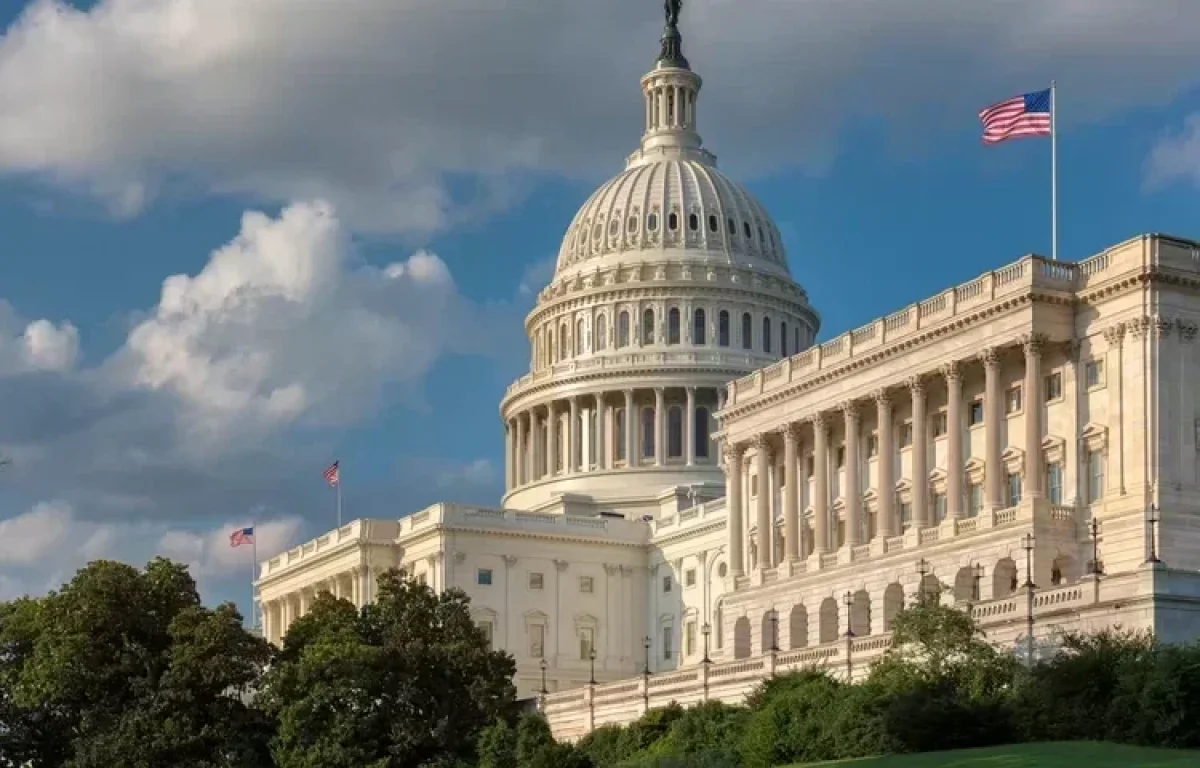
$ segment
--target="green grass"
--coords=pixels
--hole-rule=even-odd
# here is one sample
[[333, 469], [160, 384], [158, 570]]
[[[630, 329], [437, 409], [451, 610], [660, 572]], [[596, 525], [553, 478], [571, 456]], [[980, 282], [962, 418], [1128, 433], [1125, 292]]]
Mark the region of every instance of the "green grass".
[[991, 748], [916, 754], [805, 764], [805, 768], [824, 766], [844, 768], [1200, 768], [1200, 751], [1153, 749], [1095, 742], [1066, 742], [1057, 743], [1025, 744]]

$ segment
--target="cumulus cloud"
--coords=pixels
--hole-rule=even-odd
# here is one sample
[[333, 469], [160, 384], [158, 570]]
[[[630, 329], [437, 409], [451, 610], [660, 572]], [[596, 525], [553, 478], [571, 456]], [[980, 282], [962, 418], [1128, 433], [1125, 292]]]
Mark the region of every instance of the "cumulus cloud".
[[79, 334], [74, 325], [65, 321], [58, 324], [46, 319], [40, 319], [24, 324], [10, 304], [0, 299], [0, 376], [42, 371], [62, 372], [73, 368], [77, 360], [79, 351]]
[[[97, 195], [117, 213], [131, 214], [161, 193], [218, 192], [275, 202], [320, 198], [336, 204], [356, 230], [431, 233], [505, 205], [514, 198], [513, 173], [609, 173], [641, 132], [637, 79], [654, 59], [661, 22], [658, 5], [639, 0], [568, 4], [558, 0], [305, 0], [101, 0], [85, 11], [58, 0], [34, 0], [0, 42], [0, 172], [28, 174]], [[827, 162], [846, 119], [883, 117], [899, 136], [910, 127], [975, 131], [973, 114], [985, 103], [1059, 78], [1066, 121], [1088, 119], [1120, 107], [1165, 101], [1194, 81], [1200, 56], [1192, 31], [1200, 22], [1200, 5], [1190, 0], [1163, 0], [1150, 9], [1126, 0], [1008, 0], [1001, 2], [838, 0], [690, 0], [683, 17], [686, 52], [706, 80], [699, 127], [719, 154], [750, 172]]]
[[1182, 129], [1172, 132], [1161, 139], [1154, 147], [1147, 161], [1147, 182], [1152, 186], [1157, 186], [1175, 181], [1191, 181], [1200, 186], [1200, 113], [1188, 116]]
[[[157, 556], [164, 556], [188, 565], [193, 576], [201, 587], [223, 579], [240, 569], [248, 584], [252, 565], [250, 549], [229, 547], [229, 532], [250, 523], [240, 520], [229, 520], [210, 528], [192, 529], [175, 527], [165, 522], [130, 521], [116, 522], [98, 522], [78, 517], [71, 505], [59, 500], [39, 502], [29, 511], [0, 522], [0, 600], [56, 589], [71, 578], [75, 571], [94, 559], [115, 559], [140, 565]], [[298, 542], [303, 521], [295, 517], [284, 517], [255, 524], [259, 547], [265, 552], [280, 551]]]

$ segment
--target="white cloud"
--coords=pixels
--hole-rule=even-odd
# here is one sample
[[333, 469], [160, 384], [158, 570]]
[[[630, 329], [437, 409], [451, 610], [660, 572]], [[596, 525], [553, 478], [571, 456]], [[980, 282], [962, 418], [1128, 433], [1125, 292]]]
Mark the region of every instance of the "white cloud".
[[41, 561], [62, 544], [69, 531], [73, 519], [70, 507], [60, 502], [41, 502], [28, 512], [6, 520], [0, 520], [0, 566], [27, 566]]
[[496, 481], [498, 472], [497, 467], [488, 459], [478, 459], [465, 464], [451, 467], [440, 471], [437, 475], [437, 485], [441, 488], [452, 488], [461, 490], [465, 486], [469, 488], [474, 488], [488, 486]]
[[[638, 137], [640, 110], [636, 82], [654, 59], [661, 20], [658, 5], [640, 0], [575, 3], [547, 0], [101, 0], [86, 12], [52, 0], [35, 0], [0, 43], [0, 172], [30, 174], [97, 195], [118, 213], [131, 214], [157, 195], [200, 192], [234, 193], [272, 202], [319, 198], [332, 201], [355, 229], [427, 233], [506, 205], [514, 193], [510, 172], [612, 173]], [[898, 132], [976, 131], [974, 114], [983, 104], [1058, 78], [1065, 122], [1170, 99], [1197, 79], [1200, 52], [1193, 40], [1200, 13], [1195, 0], [1162, 0], [1151, 7], [1126, 0], [1007, 0], [1000, 2], [840, 0], [690, 0], [684, 12], [685, 51], [706, 81], [699, 126], [719, 154], [751, 170], [827, 162], [846, 119], [884, 117]]]
[[46, 319], [35, 320], [21, 327], [22, 322], [12, 307], [6, 302], [0, 299], [0, 376], [29, 372], [45, 371], [64, 372], [74, 367], [79, 354], [79, 334], [74, 325], [66, 321], [56, 324]]
[[1191, 181], [1200, 186], [1200, 113], [1188, 116], [1182, 129], [1165, 136], [1154, 146], [1147, 161], [1146, 170], [1147, 181], [1152, 187], [1175, 181]]

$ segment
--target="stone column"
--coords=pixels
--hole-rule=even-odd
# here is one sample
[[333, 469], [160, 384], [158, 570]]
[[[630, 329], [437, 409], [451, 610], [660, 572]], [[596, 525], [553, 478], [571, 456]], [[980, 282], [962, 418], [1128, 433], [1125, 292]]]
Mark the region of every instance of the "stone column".
[[912, 377], [908, 383], [912, 398], [912, 437], [911, 456], [912, 476], [911, 480], [913, 524], [917, 529], [929, 527], [929, 481], [926, 407], [924, 386], [920, 377]]
[[505, 420], [505, 491], [511, 490], [513, 486], [513, 476], [514, 468], [513, 464], [514, 444], [514, 423], [512, 419]]
[[789, 423], [782, 431], [784, 439], [784, 494], [783, 503], [785, 559], [789, 562], [796, 561], [800, 558], [799, 543], [800, 532], [798, 506], [799, 502], [798, 451], [799, 434], [798, 425]]
[[761, 571], [771, 567], [771, 538], [772, 524], [770, 508], [771, 491], [768, 476], [771, 454], [766, 434], [760, 434], [755, 437], [757, 488], [756, 502], [757, 550], [757, 568]]
[[980, 355], [985, 371], [985, 506], [992, 511], [1003, 508], [1004, 504], [1002, 454], [1001, 446], [1005, 413], [1003, 398], [1000, 388], [1000, 363], [998, 350], [990, 347]]
[[687, 466], [693, 466], [695, 462], [696, 391], [696, 387], [686, 387], [686, 406], [683, 418], [683, 429], [684, 451]]
[[742, 497], [742, 466], [743, 448], [740, 444], [723, 442], [722, 452], [725, 458], [727, 519], [727, 540], [729, 576], [744, 576], [744, 529]]
[[857, 402], [851, 401], [842, 405], [844, 419], [846, 464], [844, 497], [847, 531], [845, 541], [847, 546], [854, 546], [862, 543], [861, 531], [862, 513], [859, 440], [861, 420]]
[[529, 413], [530, 424], [529, 443], [529, 455], [528, 480], [531, 484], [542, 476], [540, 456], [545, 441], [541, 437], [541, 422], [540, 415], [532, 408]]
[[876, 481], [878, 534], [882, 539], [894, 536], [896, 532], [894, 503], [895, 491], [894, 440], [890, 396], [886, 390], [879, 390], [874, 395], [877, 413], [877, 444], [878, 448]]
[[654, 436], [654, 459], [656, 467], [665, 465], [666, 449], [664, 437], [665, 433], [665, 389], [661, 387], [655, 387]]
[[817, 413], [812, 418], [814, 437], [814, 497], [813, 501], [814, 543], [813, 555], [819, 555], [829, 551], [829, 511], [828, 436], [824, 413]]
[[956, 361], [945, 364], [941, 369], [946, 382], [948, 396], [947, 419], [947, 519], [957, 519], [963, 517], [964, 494], [963, 479], [964, 470], [961, 365]]
[[578, 396], [572, 396], [570, 400], [570, 422], [567, 434], [568, 446], [565, 473], [570, 474], [576, 472], [579, 464], [579, 456], [582, 446], [582, 434]]
[[1024, 411], [1025, 425], [1025, 476], [1023, 480], [1022, 496], [1032, 499], [1044, 497], [1041, 439], [1043, 430], [1041, 416], [1043, 403], [1042, 386], [1042, 365], [1041, 356], [1046, 339], [1044, 335], [1035, 333], [1022, 338], [1022, 344], [1025, 355]]
[[518, 414], [516, 418], [517, 429], [516, 440], [517, 443], [515, 461], [515, 487], [519, 487], [525, 483], [525, 469], [527, 457], [525, 423], [526, 419], [525, 414]]
[[625, 401], [625, 431], [624, 438], [626, 445], [625, 451], [626, 455], [626, 466], [633, 467], [638, 465], [635, 449], [637, 447], [636, 436], [640, 426], [640, 420], [635, 412], [634, 393], [632, 389], [626, 389], [624, 393]]
[[594, 445], [593, 454], [593, 463], [597, 470], [605, 469], [611, 467], [611, 457], [606, 436], [610, 433], [610, 408], [604, 397], [603, 393], [595, 394], [596, 422], [596, 430], [593, 436]]
[[547, 425], [545, 447], [545, 476], [549, 478], [555, 476], [557, 460], [559, 456], [557, 449], [557, 437], [558, 421], [555, 403], [552, 401], [547, 404]]

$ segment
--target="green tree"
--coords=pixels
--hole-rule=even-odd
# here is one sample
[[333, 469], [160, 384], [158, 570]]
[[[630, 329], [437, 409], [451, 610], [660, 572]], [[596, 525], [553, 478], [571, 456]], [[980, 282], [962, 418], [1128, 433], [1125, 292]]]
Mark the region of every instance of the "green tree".
[[157, 558], [143, 570], [115, 562], [94, 561], [61, 590], [43, 598], [19, 600], [0, 609], [0, 751], [12, 765], [108, 768], [113, 765], [152, 768], [165, 765], [193, 768], [269, 766], [270, 721], [246, 702], [270, 657], [268, 644], [244, 631], [241, 618], [232, 604], [210, 610], [201, 606], [195, 584], [183, 566]]
[[471, 619], [466, 595], [457, 589], [438, 593], [392, 570], [381, 576], [376, 602], [358, 611], [348, 602], [322, 593], [315, 601], [310, 612], [291, 626], [283, 647], [264, 682], [262, 706], [278, 718], [278, 732], [271, 749], [279, 768], [391, 768], [452, 763], [473, 757], [478, 736], [488, 726], [509, 713], [516, 695], [511, 680], [516, 666], [507, 654], [492, 650], [487, 639]]
[[477, 746], [478, 768], [518, 768], [516, 760], [516, 732], [505, 719], [497, 719], [494, 723], [483, 730], [479, 737]]

